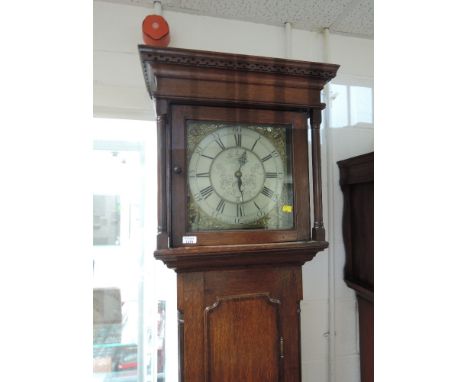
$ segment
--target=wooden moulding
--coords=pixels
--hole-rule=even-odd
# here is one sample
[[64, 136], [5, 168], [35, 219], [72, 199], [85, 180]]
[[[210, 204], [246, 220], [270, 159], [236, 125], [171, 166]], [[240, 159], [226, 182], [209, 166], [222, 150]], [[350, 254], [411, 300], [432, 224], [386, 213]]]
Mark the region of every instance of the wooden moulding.
[[170, 268], [178, 272], [199, 271], [230, 268], [235, 267], [243, 267], [273, 265], [295, 265], [300, 266], [314, 258], [316, 253], [328, 247], [328, 243], [324, 241], [312, 241], [308, 242], [297, 242], [239, 245], [217, 246], [189, 247], [183, 247], [157, 250], [155, 253], [155, 258], [162, 261]]
[[235, 54], [171, 48], [158, 48], [140, 45], [139, 50], [147, 89], [151, 97], [175, 100], [189, 100], [193, 102], [224, 102], [243, 103], [272, 106], [289, 106], [303, 108], [317, 107], [321, 109], [325, 106], [320, 100], [320, 89], [335, 76], [339, 65]]

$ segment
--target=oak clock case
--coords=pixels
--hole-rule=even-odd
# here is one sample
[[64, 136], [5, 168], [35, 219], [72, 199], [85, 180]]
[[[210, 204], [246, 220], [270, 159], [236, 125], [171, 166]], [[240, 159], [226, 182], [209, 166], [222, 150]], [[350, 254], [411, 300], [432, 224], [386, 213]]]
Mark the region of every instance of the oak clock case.
[[319, 94], [324, 85], [336, 75], [338, 65], [192, 50], [139, 46], [146, 84], [157, 110], [158, 154], [158, 225], [156, 258], [177, 272], [177, 307], [179, 315], [180, 380], [186, 382], [301, 382], [300, 303], [302, 299], [302, 265], [326, 247], [321, 195], [320, 131], [321, 113], [324, 107]]
[[[303, 113], [284, 112], [280, 114], [266, 110], [185, 106], [174, 106], [174, 125], [180, 133], [174, 135], [172, 145], [172, 161], [176, 172], [173, 176], [173, 193], [177, 207], [172, 210], [174, 246], [238, 244], [308, 240], [310, 228], [309, 215], [306, 117]], [[185, 238], [195, 238], [196, 243], [184, 243]], [[302, 205], [298, 211], [294, 205]]]

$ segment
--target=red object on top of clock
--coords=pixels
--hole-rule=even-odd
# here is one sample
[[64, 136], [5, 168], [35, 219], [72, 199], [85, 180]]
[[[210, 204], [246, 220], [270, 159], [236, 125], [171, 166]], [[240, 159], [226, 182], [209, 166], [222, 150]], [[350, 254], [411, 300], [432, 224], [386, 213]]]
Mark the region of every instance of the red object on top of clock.
[[143, 40], [148, 45], [159, 47], [168, 47], [170, 40], [170, 35], [169, 26], [166, 20], [162, 16], [158, 15], [148, 15], [144, 20], [142, 24]]

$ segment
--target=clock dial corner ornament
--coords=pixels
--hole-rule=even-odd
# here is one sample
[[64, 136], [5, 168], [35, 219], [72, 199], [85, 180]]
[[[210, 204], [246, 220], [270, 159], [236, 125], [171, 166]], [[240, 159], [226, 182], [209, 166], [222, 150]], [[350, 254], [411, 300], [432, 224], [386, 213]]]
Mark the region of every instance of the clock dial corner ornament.
[[[189, 146], [188, 155], [188, 186], [191, 197], [191, 202], [192, 230], [255, 228], [277, 228], [282, 225], [278, 218], [281, 214], [287, 166], [286, 128], [282, 127], [274, 128], [262, 126], [232, 125], [221, 123], [216, 124], [200, 121], [191, 121], [187, 130]], [[281, 135], [283, 139], [272, 140], [266, 133], [276, 130], [276, 139]]]

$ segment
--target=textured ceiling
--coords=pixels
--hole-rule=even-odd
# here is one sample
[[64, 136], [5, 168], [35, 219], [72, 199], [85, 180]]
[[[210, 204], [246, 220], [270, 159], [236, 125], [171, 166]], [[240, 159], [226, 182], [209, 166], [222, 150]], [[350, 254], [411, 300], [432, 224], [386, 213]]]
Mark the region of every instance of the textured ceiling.
[[[373, 0], [160, 0], [164, 9], [210, 16], [241, 20], [274, 25], [282, 25], [286, 22], [291, 22], [294, 28], [308, 30], [318, 30], [328, 27], [332, 33], [337, 33], [369, 38], [373, 38], [374, 11]], [[152, 8], [153, 0], [104, 0], [111, 2], [137, 5]]]

